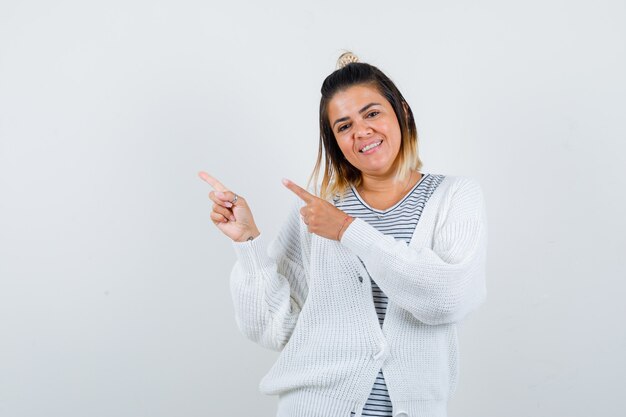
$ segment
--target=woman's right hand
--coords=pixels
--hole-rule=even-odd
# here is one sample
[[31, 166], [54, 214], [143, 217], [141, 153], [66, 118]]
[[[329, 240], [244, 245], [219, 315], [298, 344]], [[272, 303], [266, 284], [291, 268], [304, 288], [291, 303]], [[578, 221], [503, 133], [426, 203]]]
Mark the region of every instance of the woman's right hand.
[[212, 221], [223, 233], [234, 241], [239, 242], [243, 242], [257, 237], [260, 233], [255, 223], [250, 209], [245, 199], [238, 195], [234, 206], [232, 202], [235, 198], [235, 194], [206, 172], [200, 171], [198, 174], [200, 178], [210, 184], [214, 190], [209, 193], [209, 198], [214, 202], [212, 211], [210, 215]]

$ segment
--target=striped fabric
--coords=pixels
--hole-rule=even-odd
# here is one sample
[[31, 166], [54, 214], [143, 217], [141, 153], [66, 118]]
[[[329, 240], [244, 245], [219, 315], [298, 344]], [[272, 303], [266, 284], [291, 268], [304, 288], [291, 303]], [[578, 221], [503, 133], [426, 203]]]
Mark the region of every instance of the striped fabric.
[[[378, 210], [370, 207], [352, 186], [343, 200], [335, 200], [335, 205], [343, 211], [352, 216], [361, 218], [382, 233], [393, 236], [395, 239], [404, 241], [408, 244], [421, 215], [423, 209], [428, 199], [443, 179], [444, 175], [423, 174], [422, 178], [407, 194], [403, 199], [387, 210]], [[380, 369], [363, 410], [361, 416], [392, 417], [392, 403], [387, 388], [382, 370]], [[372, 292], [374, 305], [382, 328], [388, 303], [387, 297], [374, 281], [372, 281]]]

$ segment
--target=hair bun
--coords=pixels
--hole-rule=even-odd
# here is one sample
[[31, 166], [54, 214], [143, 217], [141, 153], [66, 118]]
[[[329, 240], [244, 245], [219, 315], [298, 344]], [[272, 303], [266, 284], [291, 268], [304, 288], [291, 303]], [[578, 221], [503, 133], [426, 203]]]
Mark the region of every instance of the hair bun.
[[338, 58], [336, 66], [336, 69], [340, 69], [346, 66], [351, 63], [354, 63], [359, 62], [358, 56], [349, 51], [344, 53]]

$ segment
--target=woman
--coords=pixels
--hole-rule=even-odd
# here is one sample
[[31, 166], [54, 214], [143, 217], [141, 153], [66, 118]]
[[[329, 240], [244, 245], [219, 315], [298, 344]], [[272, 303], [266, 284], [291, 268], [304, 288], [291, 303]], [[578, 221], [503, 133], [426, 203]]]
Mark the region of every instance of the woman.
[[257, 228], [246, 201], [202, 171], [199, 175], [217, 190], [208, 194], [214, 203], [211, 218], [215, 225], [232, 240], [237, 259], [231, 275], [231, 287], [238, 327], [250, 339], [282, 354], [260, 384], [261, 392], [279, 396], [278, 417], [423, 416], [434, 417], [446, 416], [448, 401], [458, 381], [457, 323], [484, 301], [486, 295], [485, 272], [487, 233], [486, 213], [481, 186], [472, 178], [423, 173], [417, 151], [417, 134], [411, 109], [391, 80], [373, 66], [358, 62], [352, 54], [343, 54], [337, 69], [323, 82], [320, 109], [320, 141], [318, 158], [312, 177], [316, 185], [324, 157], [323, 177], [317, 197], [288, 180], [282, 182], [299, 197], [277, 237], [270, 243]]

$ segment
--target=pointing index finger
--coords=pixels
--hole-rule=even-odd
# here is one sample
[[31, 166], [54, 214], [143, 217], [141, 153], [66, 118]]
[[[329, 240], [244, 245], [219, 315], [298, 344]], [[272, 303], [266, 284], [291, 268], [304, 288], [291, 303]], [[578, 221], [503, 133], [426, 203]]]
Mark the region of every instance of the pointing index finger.
[[304, 201], [307, 203], [311, 202], [316, 197], [304, 189], [297, 185], [293, 182], [285, 178], [283, 178], [282, 183], [289, 189], [293, 192]]
[[229, 190], [221, 183], [216, 179], [207, 173], [201, 170], [198, 174], [200, 178], [210, 184], [216, 191], [219, 191], [224, 192]]

